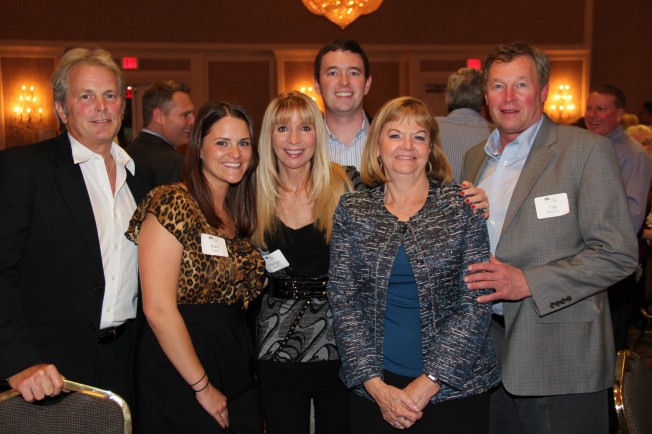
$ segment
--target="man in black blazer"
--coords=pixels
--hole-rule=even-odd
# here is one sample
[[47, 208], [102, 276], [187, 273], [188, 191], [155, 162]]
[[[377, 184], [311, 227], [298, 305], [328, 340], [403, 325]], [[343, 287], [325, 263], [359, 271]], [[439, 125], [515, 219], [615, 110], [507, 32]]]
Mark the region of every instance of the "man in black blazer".
[[190, 89], [183, 83], [172, 80], [156, 82], [145, 90], [142, 100], [143, 121], [146, 126], [127, 149], [129, 154], [139, 167], [146, 167], [156, 174], [156, 185], [164, 184], [179, 181], [184, 160], [183, 155], [178, 151], [180, 147], [187, 146], [195, 119], [194, 108], [190, 95]]
[[136, 247], [123, 236], [136, 204], [147, 192], [148, 184], [141, 169], [137, 174], [133, 160], [113, 140], [120, 127], [125, 107], [125, 83], [122, 73], [107, 51], [97, 48], [77, 48], [69, 51], [62, 57], [54, 73], [52, 82], [56, 113], [67, 131], [52, 140], [0, 152], [0, 195], [4, 204], [0, 216], [0, 379], [4, 379], [29, 402], [57, 395], [62, 391], [63, 377], [115, 391], [130, 402], [132, 394], [133, 349], [135, 344], [138, 284]]

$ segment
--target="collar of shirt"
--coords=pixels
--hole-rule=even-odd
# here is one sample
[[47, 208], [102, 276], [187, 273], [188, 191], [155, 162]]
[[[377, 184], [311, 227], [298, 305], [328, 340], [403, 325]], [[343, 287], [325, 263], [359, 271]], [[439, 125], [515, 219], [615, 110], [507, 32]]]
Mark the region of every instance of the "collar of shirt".
[[619, 142], [625, 138], [626, 134], [622, 126], [620, 126], [615, 129], [606, 135], [607, 138], [613, 143]]
[[[68, 136], [71, 143], [72, 155], [74, 164], [80, 164], [88, 161], [96, 153], [89, 149], [89, 148], [82, 144], [69, 134]], [[127, 153], [127, 152], [114, 142], [112, 144], [111, 153], [114, 158], [116, 163], [126, 167], [133, 176], [135, 173], [135, 164], [132, 158]]]
[[[513, 141], [507, 144], [503, 150], [503, 154], [509, 147], [515, 146], [516, 148], [512, 158], [514, 161], [518, 161], [526, 159], [530, 151], [536, 136], [543, 120], [543, 115], [540, 119], [523, 132]], [[489, 137], [484, 147], [485, 153], [491, 158], [497, 161], [500, 160], [502, 153], [499, 152], [500, 144], [500, 133], [497, 127]]]
[[[365, 133], [369, 131], [370, 127], [366, 114], [363, 111], [363, 120], [362, 124], [360, 128], [356, 133], [351, 143], [353, 144], [356, 140], [359, 135], [364, 132]], [[343, 144], [338, 137], [331, 133], [327, 123], [326, 124], [326, 119], [324, 116], [324, 122], [328, 134], [330, 139], [339, 143], [343, 145]]]
[[140, 131], [156, 136], [160, 138], [176, 150], [177, 148], [174, 144], [170, 142], [162, 135], [158, 133], [147, 128], [144, 128]]

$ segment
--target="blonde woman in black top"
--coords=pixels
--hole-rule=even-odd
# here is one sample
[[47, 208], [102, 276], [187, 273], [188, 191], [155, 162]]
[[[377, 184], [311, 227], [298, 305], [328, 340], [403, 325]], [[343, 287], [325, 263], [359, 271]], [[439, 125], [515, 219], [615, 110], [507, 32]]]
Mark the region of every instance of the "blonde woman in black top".
[[344, 167], [330, 162], [326, 128], [316, 102], [296, 91], [281, 94], [271, 102], [264, 116], [259, 144], [261, 161], [257, 174], [257, 202], [258, 226], [253, 238], [256, 245], [265, 250], [268, 282], [257, 321], [258, 375], [262, 406], [268, 434], [305, 434], [309, 433], [310, 401], [314, 401], [316, 429], [318, 433], [344, 434], [348, 432], [348, 399], [346, 389], [337, 376], [340, 365], [332, 327], [332, 317], [325, 292], [327, 279], [330, 235], [332, 231], [332, 217], [340, 196], [354, 187]]

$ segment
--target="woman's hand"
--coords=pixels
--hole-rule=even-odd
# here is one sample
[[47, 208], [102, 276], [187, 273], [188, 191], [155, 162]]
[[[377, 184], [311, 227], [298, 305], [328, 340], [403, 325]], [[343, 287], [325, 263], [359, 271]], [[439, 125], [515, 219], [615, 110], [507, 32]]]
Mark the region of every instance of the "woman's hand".
[[486, 193], [483, 189], [476, 187], [468, 181], [463, 181], [461, 184], [463, 190], [460, 194], [465, 197], [465, 202], [469, 204], [473, 209], [483, 210], [483, 215], [481, 216], [485, 219], [489, 217], [489, 202]]
[[439, 392], [441, 388], [440, 384], [434, 382], [424, 374], [416, 378], [403, 389], [409, 397], [410, 396], [417, 405], [419, 409], [423, 410], [433, 396]]
[[421, 418], [423, 414], [417, 404], [405, 391], [386, 384], [380, 378], [376, 377], [364, 382], [364, 386], [367, 391], [374, 399], [378, 405], [385, 420], [396, 429], [403, 429], [410, 428], [417, 421]]
[[217, 389], [213, 385], [209, 383], [207, 387], [203, 390], [196, 392], [196, 398], [205, 411], [213, 417], [224, 430], [229, 427], [229, 418], [227, 406], [227, 398]]

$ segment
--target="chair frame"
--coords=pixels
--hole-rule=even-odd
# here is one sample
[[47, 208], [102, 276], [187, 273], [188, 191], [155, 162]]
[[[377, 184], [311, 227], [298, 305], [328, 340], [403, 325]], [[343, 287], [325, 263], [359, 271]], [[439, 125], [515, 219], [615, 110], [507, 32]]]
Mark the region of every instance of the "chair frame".
[[[123, 416], [124, 434], [132, 434], [132, 419], [131, 412], [125, 400], [118, 395], [112, 392], [72, 381], [68, 380], [64, 380], [64, 389], [89, 395], [102, 399], [108, 399], [119, 405]], [[13, 389], [0, 394], [0, 401], [12, 398], [20, 395], [21, 394]]]
[[613, 390], [615, 408], [617, 413], [619, 424], [619, 434], [632, 434], [633, 430], [628, 421], [627, 415], [625, 411], [624, 396], [624, 383], [625, 373], [631, 370], [631, 360], [642, 361], [642, 358], [635, 352], [628, 350], [620, 350], [617, 355], [615, 374], [615, 378]]

